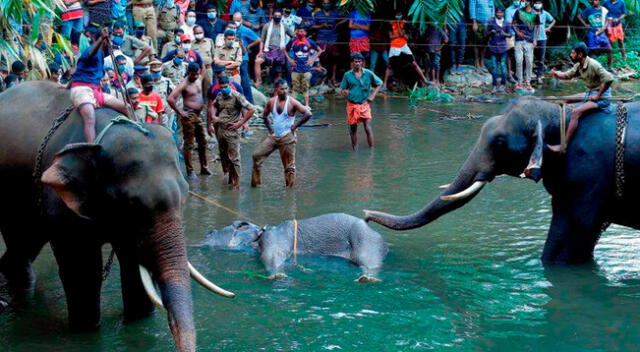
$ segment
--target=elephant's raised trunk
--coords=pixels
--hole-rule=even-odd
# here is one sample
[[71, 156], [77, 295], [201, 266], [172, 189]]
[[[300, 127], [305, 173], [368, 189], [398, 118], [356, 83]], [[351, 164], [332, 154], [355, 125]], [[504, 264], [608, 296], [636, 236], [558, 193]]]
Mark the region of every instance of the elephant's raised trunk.
[[162, 302], [167, 311], [170, 328], [175, 342], [177, 351], [182, 352], [192, 352], [196, 350], [196, 338], [193, 317], [193, 305], [192, 301], [190, 277], [183, 226], [179, 215], [173, 214], [159, 217], [154, 224], [148, 245], [150, 252], [154, 259], [152, 265], [155, 265], [152, 272], [160, 290]]
[[[459, 172], [453, 183], [449, 184], [441, 194], [420, 210], [412, 214], [404, 216], [399, 216], [377, 211], [365, 210], [365, 221], [372, 221], [395, 230], [408, 230], [420, 227], [428, 224], [443, 215], [464, 205], [476, 196], [485, 184], [493, 178], [492, 172], [482, 170], [486, 169], [490, 170], [489, 163], [482, 163], [483, 154], [479, 152], [477, 144]], [[481, 168], [479, 165], [485, 165]]]

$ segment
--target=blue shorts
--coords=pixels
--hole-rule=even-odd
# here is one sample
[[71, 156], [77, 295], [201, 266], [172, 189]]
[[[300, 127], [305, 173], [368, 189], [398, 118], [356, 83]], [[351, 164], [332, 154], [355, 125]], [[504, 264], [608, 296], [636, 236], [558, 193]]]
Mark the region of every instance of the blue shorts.
[[604, 32], [599, 35], [596, 35], [595, 31], [589, 31], [587, 34], [587, 42], [589, 50], [606, 50], [611, 49], [611, 45], [609, 40]]
[[[605, 91], [601, 97], [601, 99], [596, 102], [598, 110], [599, 109], [605, 111], [609, 108], [611, 104], [610, 100], [606, 99], [611, 97], [611, 90], [610, 88]], [[591, 96], [595, 96], [599, 93], [599, 89], [595, 89], [593, 90], [587, 91], [584, 96], [584, 100], [586, 103]]]

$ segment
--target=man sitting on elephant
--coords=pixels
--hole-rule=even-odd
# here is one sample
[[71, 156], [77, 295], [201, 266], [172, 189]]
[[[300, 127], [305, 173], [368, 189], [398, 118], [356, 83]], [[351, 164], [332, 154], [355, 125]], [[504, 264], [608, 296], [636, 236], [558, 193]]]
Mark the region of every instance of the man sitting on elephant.
[[[573, 109], [571, 113], [571, 119], [566, 134], [566, 142], [568, 143], [578, 126], [578, 119], [584, 114], [590, 111], [597, 110], [604, 110], [609, 107], [610, 102], [607, 98], [611, 97], [610, 87], [614, 80], [613, 75], [606, 70], [603, 66], [594, 59], [587, 56], [587, 46], [580, 41], [573, 49], [570, 56], [573, 63], [575, 63], [574, 67], [568, 71], [564, 72], [560, 72], [553, 70], [550, 73], [551, 78], [556, 77], [560, 79], [567, 80], [577, 77], [582, 78], [589, 89], [586, 93], [569, 97], [569, 100], [584, 101], [583, 104]], [[562, 152], [562, 144], [548, 147], [555, 152]]]
[[84, 51], [78, 60], [70, 88], [71, 101], [78, 110], [84, 121], [84, 129], [85, 139], [87, 143], [93, 143], [96, 137], [95, 124], [95, 108], [105, 106], [113, 109], [127, 116], [127, 109], [124, 102], [109, 94], [105, 94], [100, 87], [100, 80], [105, 75], [104, 66], [104, 56], [108, 53], [109, 43], [109, 34], [107, 28], [103, 28], [101, 32], [97, 27], [91, 27], [87, 30], [90, 34], [90, 39], [93, 45]]

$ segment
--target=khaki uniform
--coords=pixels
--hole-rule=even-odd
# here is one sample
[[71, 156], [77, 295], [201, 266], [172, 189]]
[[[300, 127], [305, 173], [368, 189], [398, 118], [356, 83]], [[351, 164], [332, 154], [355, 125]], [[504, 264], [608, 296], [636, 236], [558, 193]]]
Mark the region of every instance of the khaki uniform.
[[178, 48], [177, 44], [173, 41], [169, 42], [167, 42], [167, 43], [163, 45], [161, 52], [160, 59], [161, 59], [168, 55], [168, 53]]
[[154, 9], [153, 0], [132, 0], [132, 12], [134, 21], [140, 21], [144, 23], [147, 35], [152, 38], [152, 47], [157, 50], [157, 23], [156, 14]]
[[175, 86], [179, 85], [186, 76], [188, 65], [185, 60], [179, 67], [176, 67], [173, 61], [168, 61], [162, 65], [161, 74], [165, 77], [171, 80]]
[[225, 45], [216, 47], [214, 56], [215, 60], [214, 61], [220, 60], [231, 61], [235, 62], [239, 65], [234, 69], [227, 69], [226, 72], [230, 80], [241, 83], [240, 75], [239, 71], [242, 60], [243, 52], [241, 47], [235, 45], [229, 48]]
[[262, 165], [269, 155], [276, 150], [279, 150], [285, 174], [285, 185], [288, 187], [293, 187], [295, 180], [295, 157], [297, 137], [296, 137], [295, 133], [290, 133], [280, 138], [268, 134], [256, 147], [253, 154], [253, 168], [251, 182], [252, 186], [255, 187], [261, 183], [261, 169]]
[[174, 41], [174, 31], [177, 27], [179, 20], [179, 15], [178, 7], [174, 6], [173, 8], [164, 8], [159, 12], [158, 17], [159, 27], [157, 32], [157, 36], [159, 40], [163, 43], [168, 43]]
[[208, 89], [212, 82], [212, 78], [213, 72], [211, 66], [213, 62], [214, 54], [214, 45], [213, 41], [209, 38], [204, 37], [200, 42], [196, 41], [192, 44], [192, 50], [196, 51], [201, 57], [203, 61], [205, 68], [205, 73], [203, 79], [203, 91], [206, 93]]
[[240, 164], [240, 129], [232, 130], [228, 127], [241, 119], [240, 113], [243, 108], [250, 109], [254, 109], [253, 105], [248, 102], [240, 93], [233, 91], [227, 96], [223, 93], [218, 94], [212, 105], [216, 108], [217, 116], [220, 120], [216, 127], [216, 136], [218, 144], [221, 163], [224, 173], [229, 173], [229, 183], [232, 183], [236, 188], [239, 187], [239, 179], [241, 167]]
[[[157, 53], [152, 44], [152, 38], [146, 35], [139, 39], [139, 40], [143, 41], [146, 45], [147, 46], [151, 47], [151, 49], [148, 55], [139, 62], [139, 65], [146, 66], [149, 64], [151, 55], [156, 55], [156, 52]], [[134, 59], [138, 57], [143, 51], [146, 47], [142, 47], [140, 48], [136, 48], [134, 52]]]
[[207, 168], [207, 162], [206, 153], [207, 143], [204, 125], [201, 116], [201, 111], [184, 108], [184, 110], [187, 114], [187, 116], [179, 120], [182, 128], [184, 141], [183, 146], [183, 156], [185, 160], [185, 164], [188, 176], [189, 175], [193, 174], [192, 156], [191, 151], [195, 140], [197, 144], [197, 148], [200, 164], [202, 170]]
[[134, 109], [134, 113], [135, 121], [139, 123], [145, 123], [146, 121], [147, 116], [148, 116], [152, 117], [155, 121], [157, 118], [157, 113], [150, 108], [149, 106], [141, 104], [138, 104], [138, 108]]
[[123, 44], [121, 48], [122, 53], [127, 56], [132, 57], [135, 59], [137, 58], [136, 53], [139, 55], [141, 51], [148, 47], [149, 43], [130, 35], [125, 35], [123, 39], [124, 39]]
[[165, 108], [165, 112], [162, 124], [169, 128], [171, 128], [172, 123], [175, 116], [173, 111], [168, 103], [168, 97], [175, 88], [175, 86], [171, 80], [165, 77], [161, 77], [160, 81], [154, 83], [154, 91], [156, 92], [161, 96], [163, 104]]
[[589, 90], [593, 90], [599, 88], [602, 84], [613, 81], [614, 79], [613, 75], [609, 72], [598, 62], [590, 57], [587, 57], [584, 64], [576, 63], [572, 68], [565, 73], [566, 79], [578, 78], [582, 79]]

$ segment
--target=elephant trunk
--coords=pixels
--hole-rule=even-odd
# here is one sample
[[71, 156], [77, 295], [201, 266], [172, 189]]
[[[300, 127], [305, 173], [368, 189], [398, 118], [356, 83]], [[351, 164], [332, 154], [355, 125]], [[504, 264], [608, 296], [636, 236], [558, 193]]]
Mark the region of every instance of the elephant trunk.
[[476, 196], [485, 184], [493, 179], [493, 172], [485, 170], [491, 170], [491, 163], [483, 161], [485, 154], [480, 152], [481, 149], [476, 146], [462, 167], [454, 181], [450, 184], [446, 186], [446, 188], [441, 194], [420, 210], [412, 214], [404, 216], [399, 216], [377, 211], [365, 210], [365, 221], [372, 221], [395, 230], [408, 230], [420, 227], [428, 224], [443, 215], [464, 205]]
[[182, 352], [194, 352], [196, 348], [196, 338], [193, 317], [193, 307], [191, 291], [190, 274], [188, 264], [184, 231], [180, 216], [176, 214], [162, 216], [155, 221], [149, 240], [149, 249], [153, 258], [152, 262], [155, 267], [153, 271], [154, 279], [157, 283], [161, 294], [162, 302], [167, 311], [170, 328], [175, 342], [177, 351]]

